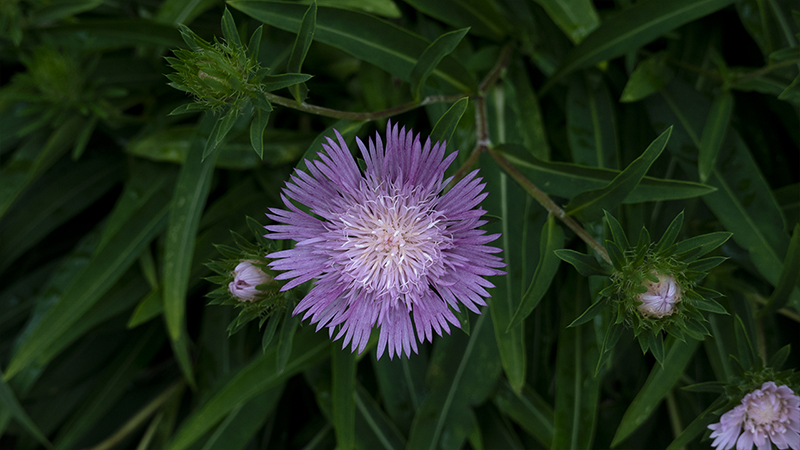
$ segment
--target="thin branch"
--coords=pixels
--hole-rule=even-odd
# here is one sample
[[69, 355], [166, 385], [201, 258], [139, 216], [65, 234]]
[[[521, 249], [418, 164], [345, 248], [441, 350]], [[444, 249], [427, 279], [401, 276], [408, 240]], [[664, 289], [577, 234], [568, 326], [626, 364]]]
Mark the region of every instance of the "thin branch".
[[488, 152], [502, 168], [538, 202], [549, 212], [559, 219], [607, 262], [612, 264], [607, 252], [605, 248], [598, 242], [573, 218], [565, 213], [563, 209], [553, 202], [547, 194], [542, 191], [523, 175], [507, 160], [502, 155], [489, 148]]
[[358, 121], [371, 121], [390, 117], [430, 104], [446, 102], [447, 103], [452, 103], [466, 96], [462, 94], [445, 96], [443, 95], [424, 97], [420, 102], [410, 102], [397, 106], [383, 110], [363, 113], [343, 111], [312, 105], [305, 103], [297, 103], [296, 101], [267, 92], [265, 95], [271, 103], [313, 114], [328, 117]]
[[482, 94], [486, 92], [499, 78], [502, 72], [507, 66], [510, 60], [512, 50], [510, 46], [506, 45], [502, 50], [500, 56], [495, 64], [495, 65], [482, 81], [479, 86], [479, 92]]

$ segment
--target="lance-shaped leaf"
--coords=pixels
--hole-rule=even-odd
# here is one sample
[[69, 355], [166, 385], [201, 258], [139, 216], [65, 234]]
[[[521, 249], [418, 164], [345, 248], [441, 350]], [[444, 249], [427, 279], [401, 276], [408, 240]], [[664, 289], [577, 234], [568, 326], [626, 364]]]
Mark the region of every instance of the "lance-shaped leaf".
[[620, 98], [621, 103], [635, 102], [661, 90], [665, 86], [669, 83], [674, 75], [673, 71], [667, 63], [668, 52], [660, 52], [646, 59], [639, 63], [626, 84]]
[[485, 37], [497, 41], [502, 40], [512, 28], [506, 20], [498, 11], [496, 5], [488, 1], [458, 0], [439, 0], [435, 1], [417, 0], [408, 0], [406, 1], [418, 11], [457, 28], [470, 27], [471, 34]]
[[663, 364], [654, 366], [645, 384], [631, 403], [625, 413], [613, 439], [612, 447], [619, 445], [623, 441], [650, 417], [656, 408], [682, 375], [700, 341], [689, 338], [685, 342], [670, 338], [667, 345], [668, 349]]
[[332, 399], [333, 419], [338, 448], [342, 450], [353, 450], [355, 442], [355, 401], [354, 397], [356, 382], [356, 356], [347, 348], [342, 349], [337, 345], [331, 345], [332, 372]]
[[[314, 39], [340, 49], [359, 59], [372, 63], [404, 81], [410, 81], [410, 75], [418, 58], [429, 44], [425, 39], [400, 27], [371, 16], [357, 12], [333, 8], [319, 7]], [[302, 5], [285, 3], [248, 0], [233, 0], [228, 4], [256, 19], [273, 26], [294, 33], [299, 31], [306, 8]], [[451, 57], [445, 57], [433, 73], [433, 77], [451, 87], [447, 90], [470, 93], [476, 89], [476, 83], [467, 70]]]
[[567, 135], [574, 163], [581, 165], [602, 168], [617, 168], [618, 146], [614, 105], [609, 91], [601, 77], [590, 73], [583, 76], [575, 76], [570, 83], [567, 95]]
[[[507, 144], [500, 144], [495, 149], [500, 153], [530, 180], [536, 180], [537, 185], [549, 194], [561, 197], [570, 198], [587, 191], [601, 189], [619, 175], [620, 171], [609, 169], [592, 168], [569, 163], [545, 162], [531, 156], [529, 151], [517, 145]], [[660, 179], [645, 176], [629, 195], [623, 200], [624, 204], [691, 198], [704, 195], [715, 191], [714, 187], [692, 182]]]
[[550, 17], [569, 38], [573, 43], [577, 44], [584, 40], [588, 35], [600, 25], [600, 19], [591, 1], [589, 0], [570, 1], [558, 0], [536, 0], [545, 10]]
[[604, 22], [565, 56], [556, 72], [543, 87], [543, 91], [549, 90], [554, 84], [569, 73], [630, 52], [654, 40], [663, 34], [687, 23], [710, 14], [731, 4], [735, 0], [674, 0], [661, 2], [640, 2], [624, 9]]
[[426, 48], [414, 66], [410, 75], [411, 93], [414, 101], [419, 101], [423, 87], [429, 77], [445, 56], [449, 55], [458, 45], [469, 30], [469, 27], [444, 34], [440, 36]]
[[299, 73], [286, 73], [282, 74], [265, 76], [262, 81], [261, 86], [265, 91], [273, 91], [303, 83], [312, 78], [311, 75]]
[[430, 138], [432, 142], [446, 142], [450, 140], [457, 125], [468, 107], [468, 97], [464, 97], [455, 102], [436, 123], [431, 133]]
[[4, 412], [10, 413], [13, 418], [16, 419], [23, 428], [41, 444], [47, 448], [52, 448], [51, 444], [39, 428], [28, 415], [16, 397], [13, 391], [6, 382], [4, 377], [0, 375], [0, 403]]
[[528, 433], [534, 437], [546, 447], [551, 448], [554, 430], [553, 408], [536, 392], [528, 386], [524, 386], [520, 394], [515, 393], [508, 383], [501, 382], [493, 398], [495, 405]]
[[650, 167], [666, 146], [673, 128], [668, 128], [648, 146], [646, 150], [604, 188], [582, 193], [574, 197], [565, 208], [566, 214], [577, 215], [588, 218], [597, 218], [601, 216], [603, 211], [614, 208], [624, 200], [630, 192], [634, 190]]
[[699, 174], [701, 182], [705, 183], [714, 167], [719, 151], [724, 141], [728, 128], [733, 107], [733, 98], [729, 91], [724, 91], [721, 95], [716, 98], [712, 104], [711, 109], [701, 136], [699, 152], [698, 165]]
[[610, 271], [604, 268], [593, 256], [585, 254], [569, 249], [554, 250], [554, 254], [564, 261], [572, 265], [582, 276], [587, 277], [593, 275], [602, 275], [606, 276], [610, 275]]
[[233, 18], [226, 6], [221, 21], [221, 26], [224, 38], [227, 44], [234, 48], [242, 48], [242, 43]]
[[[301, 23], [287, 66], [287, 72], [292, 73], [299, 73], [313, 39], [316, 25], [317, 11], [317, 3], [313, 1], [303, 16]], [[297, 103], [303, 103], [307, 96], [308, 90], [304, 83], [290, 86], [290, 90]]]
[[509, 324], [507, 331], [522, 322], [535, 308], [548, 290], [558, 268], [560, 260], [556, 252], [562, 249], [564, 238], [563, 230], [555, 222], [554, 216], [550, 215], [546, 224], [542, 229], [540, 240], [540, 251], [539, 260], [531, 282]]
[[783, 267], [777, 284], [766, 305], [759, 312], [759, 317], [772, 313], [786, 305], [794, 288], [800, 287], [800, 224], [795, 224], [792, 236], [786, 256], [784, 260]]

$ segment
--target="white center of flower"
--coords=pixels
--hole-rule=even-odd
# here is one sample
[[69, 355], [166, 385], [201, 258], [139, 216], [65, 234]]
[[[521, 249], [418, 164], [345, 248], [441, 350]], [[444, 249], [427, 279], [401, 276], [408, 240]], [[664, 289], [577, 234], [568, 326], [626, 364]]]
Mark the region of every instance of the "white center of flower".
[[341, 248], [346, 259], [344, 272], [352, 277], [352, 281], [370, 292], [381, 291], [392, 297], [427, 288], [427, 277], [432, 271], [437, 272], [442, 268], [441, 251], [451, 246], [452, 238], [444, 234], [440, 214], [432, 208], [428, 200], [421, 201], [413, 196], [395, 195], [377, 195], [363, 203], [356, 204], [340, 217], [343, 242]]

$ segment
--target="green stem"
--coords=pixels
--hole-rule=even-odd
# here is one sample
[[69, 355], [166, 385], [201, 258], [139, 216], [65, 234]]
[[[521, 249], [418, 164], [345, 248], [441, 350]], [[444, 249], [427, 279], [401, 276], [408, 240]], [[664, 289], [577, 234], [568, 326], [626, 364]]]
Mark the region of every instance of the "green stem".
[[424, 97], [420, 102], [410, 102], [383, 110], [371, 112], [365, 112], [361, 113], [336, 110], [305, 103], [298, 103], [294, 100], [283, 97], [267, 92], [265, 95], [271, 103], [313, 114], [328, 117], [358, 121], [371, 121], [386, 118], [412, 110], [425, 105], [444, 102], [452, 103], [466, 96], [462, 94], [445, 96], [444, 95]]
[[[671, 391], [667, 394], [666, 399], [667, 405], [670, 422], [674, 437], [678, 437], [682, 433], [683, 429], [679, 413], [673, 391]], [[681, 450], [686, 450], [683, 446]]]
[[500, 154], [490, 148], [488, 152], [497, 163], [530, 195], [544, 207], [549, 212], [559, 219], [607, 262], [612, 264], [607, 252], [605, 248], [590, 235], [586, 231], [575, 219], [565, 213], [563, 209], [553, 202], [547, 194], [542, 191], [523, 175], [508, 161]]

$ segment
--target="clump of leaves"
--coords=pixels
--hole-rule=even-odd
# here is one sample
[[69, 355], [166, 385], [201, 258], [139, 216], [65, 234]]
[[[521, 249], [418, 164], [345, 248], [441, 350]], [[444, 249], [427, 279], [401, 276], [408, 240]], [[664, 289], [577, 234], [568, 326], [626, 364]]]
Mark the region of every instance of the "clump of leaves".
[[[714, 300], [722, 294], [699, 285], [709, 271], [723, 262], [727, 258], [718, 256], [703, 257], [730, 239], [731, 233], [717, 232], [695, 237], [675, 243], [683, 222], [683, 211], [674, 219], [658, 242], [651, 242], [649, 232], [643, 227], [636, 245], [631, 245], [621, 225], [612, 215], [606, 212], [605, 217], [611, 232], [612, 240], [606, 240], [605, 245], [613, 267], [602, 267], [592, 256], [569, 250], [558, 250], [558, 256], [573, 265], [583, 275], [605, 275], [610, 277], [610, 285], [600, 292], [600, 298], [569, 326], [578, 326], [591, 320], [605, 309], [610, 308], [612, 325], [607, 329], [601, 351], [602, 356], [616, 344], [625, 328], [631, 328], [644, 353], [651, 352], [661, 364], [664, 358], [664, 332], [684, 341], [687, 337], [699, 340], [710, 334], [704, 324], [706, 320], [702, 311], [727, 314], [725, 308]], [[644, 305], [644, 294], [651, 295], [653, 286], [673, 284], [669, 295], [665, 292], [654, 293], [665, 297], [671, 296], [670, 303], [662, 313], [655, 313]]]

